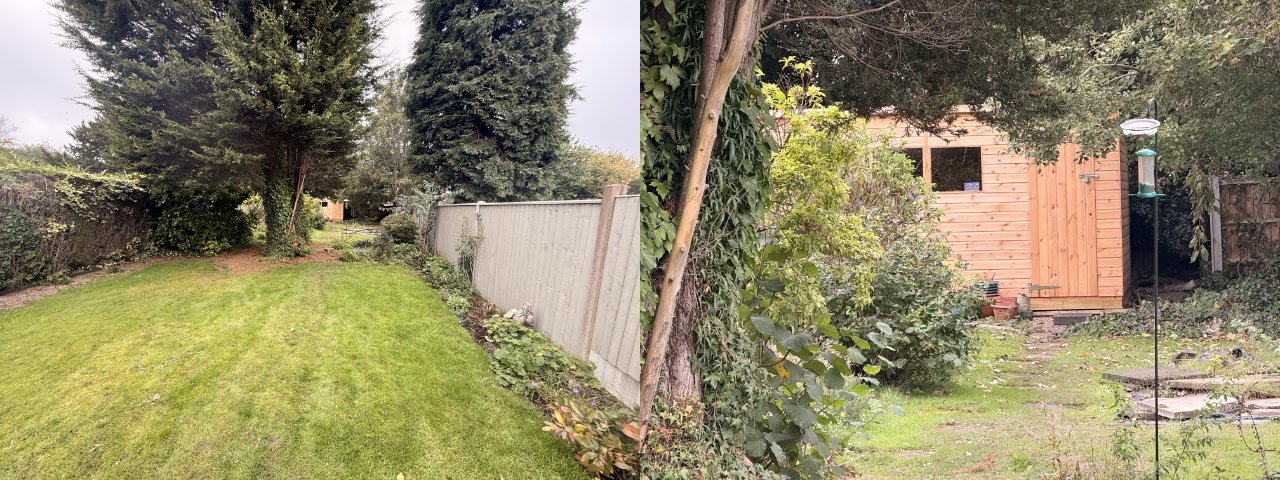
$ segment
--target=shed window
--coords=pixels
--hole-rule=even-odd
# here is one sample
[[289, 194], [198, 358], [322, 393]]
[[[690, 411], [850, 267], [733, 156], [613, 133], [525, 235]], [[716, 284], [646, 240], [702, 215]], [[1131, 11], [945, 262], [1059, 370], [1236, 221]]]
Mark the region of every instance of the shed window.
[[930, 159], [931, 181], [935, 186], [935, 191], [973, 191], [980, 190], [981, 174], [981, 147], [959, 147], [957, 148], [936, 148], [930, 149]]
[[323, 207], [327, 207], [329, 206], [329, 202], [327, 201], [321, 201], [321, 206]]
[[906, 157], [911, 159], [914, 165], [914, 176], [919, 177], [923, 177], [924, 175], [923, 164], [924, 166], [923, 152], [923, 148], [907, 148], [902, 150]]

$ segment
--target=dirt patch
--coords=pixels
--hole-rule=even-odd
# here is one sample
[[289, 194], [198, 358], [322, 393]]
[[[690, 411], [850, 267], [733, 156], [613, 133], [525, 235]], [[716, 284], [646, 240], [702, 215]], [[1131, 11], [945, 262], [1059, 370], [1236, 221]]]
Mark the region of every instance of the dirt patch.
[[294, 265], [319, 261], [324, 262], [331, 262], [338, 261], [340, 253], [332, 248], [313, 245], [312, 252], [306, 256], [282, 259], [263, 257], [260, 248], [254, 247], [243, 249], [216, 257], [215, 263], [219, 268], [223, 268], [233, 275], [245, 275], [259, 273], [281, 265]]
[[911, 449], [909, 450], [903, 450], [895, 451], [894, 455], [901, 458], [918, 458], [932, 456], [936, 451], [932, 449]]
[[982, 461], [972, 466], [957, 470], [953, 473], [957, 475], [965, 474], [991, 472], [995, 469], [995, 463], [993, 454], [988, 453]]
[[49, 285], [29, 287], [24, 289], [0, 295], [0, 309], [9, 309], [22, 307], [36, 300], [47, 297], [65, 290], [97, 280], [141, 269], [151, 265], [171, 260], [178, 257], [155, 257], [139, 261], [129, 262], [114, 266], [72, 276], [70, 283], [65, 285]]
[[1059, 412], [1070, 409], [1078, 409], [1087, 406], [1083, 403], [1065, 403], [1038, 402], [1027, 405], [1033, 409], [1042, 410], [1055, 411]]
[[991, 425], [975, 423], [963, 423], [953, 419], [944, 421], [943, 423], [937, 425], [937, 428], [944, 431], [963, 434], [992, 429]]

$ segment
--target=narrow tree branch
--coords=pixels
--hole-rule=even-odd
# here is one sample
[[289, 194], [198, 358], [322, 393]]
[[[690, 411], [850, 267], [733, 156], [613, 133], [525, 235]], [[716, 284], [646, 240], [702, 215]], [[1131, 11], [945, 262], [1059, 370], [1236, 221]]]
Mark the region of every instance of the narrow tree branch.
[[783, 24], [806, 21], [825, 20], [843, 20], [854, 19], [866, 15], [884, 10], [901, 2], [901, 0], [893, 0], [880, 6], [855, 12], [835, 15], [810, 15], [782, 18], [770, 23], [759, 29], [762, 32]]
[[[751, 46], [748, 42], [759, 25], [755, 14], [761, 5], [760, 0], [739, 0], [727, 47], [711, 78], [699, 80], [710, 84], [704, 111], [699, 112], [695, 122], [692, 147], [689, 152], [688, 167], [681, 192], [676, 233], [671, 252], [667, 256], [659, 289], [659, 300], [650, 332], [640, 383], [639, 419], [641, 423], [640, 435], [642, 448], [658, 387], [658, 382], [666, 360], [678, 295], [681, 288], [692, 245], [692, 240], [704, 193], [707, 172], [717, 133], [721, 110], [728, 90]], [[703, 51], [703, 59], [711, 54]]]

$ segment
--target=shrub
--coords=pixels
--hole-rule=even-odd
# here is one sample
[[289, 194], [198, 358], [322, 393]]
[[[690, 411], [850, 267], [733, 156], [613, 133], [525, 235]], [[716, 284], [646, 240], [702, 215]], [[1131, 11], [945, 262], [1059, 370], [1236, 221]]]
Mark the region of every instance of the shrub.
[[[880, 375], [883, 381], [914, 389], [928, 389], [944, 384], [967, 363], [977, 349], [972, 334], [983, 294], [974, 288], [956, 288], [961, 279], [959, 273], [944, 263], [948, 254], [947, 248], [928, 238], [918, 237], [913, 239], [905, 239], [887, 253], [874, 267], [876, 274], [872, 284], [872, 301], [864, 307], [843, 310], [843, 325], [860, 332], [871, 343], [868, 354], [886, 358], [893, 363]], [[838, 294], [833, 299], [836, 304], [847, 305]]]
[[359, 259], [358, 255], [352, 250], [343, 250], [339, 257], [339, 260], [345, 262], [351, 262], [358, 261]]
[[577, 451], [575, 458], [590, 473], [598, 478], [633, 478], [636, 473], [638, 450], [639, 426], [628, 413], [619, 409], [595, 408], [580, 400], [562, 399], [552, 404], [552, 420], [545, 422], [542, 429], [574, 445]]
[[414, 244], [418, 243], [418, 228], [412, 217], [407, 214], [401, 213], [393, 213], [382, 220], [381, 224], [384, 229], [383, 237], [395, 244]]
[[303, 235], [309, 237], [309, 230], [319, 230], [324, 228], [327, 223], [327, 218], [324, 213], [319, 200], [309, 195], [303, 195], [303, 204], [299, 207], [298, 218], [295, 220], [300, 232], [307, 232]]
[[[1186, 337], [1200, 337], [1232, 332], [1243, 333], [1257, 331], [1273, 336], [1280, 335], [1280, 303], [1274, 300], [1275, 292], [1280, 290], [1280, 263], [1270, 263], [1233, 276], [1219, 274], [1211, 276], [1183, 300], [1176, 302], [1161, 301], [1161, 332]], [[1104, 315], [1072, 327], [1068, 332], [1100, 336], [1116, 336], [1152, 333], [1153, 303], [1145, 301], [1132, 310]]]
[[437, 256], [428, 256], [425, 260], [421, 270], [425, 281], [433, 288], [443, 291], [453, 290], [460, 291], [467, 291], [471, 289], [469, 282], [454, 270], [451, 264], [444, 258]]
[[470, 301], [466, 296], [456, 292], [452, 292], [446, 296], [445, 301], [446, 305], [456, 314], [460, 315], [467, 311], [470, 307]]
[[891, 361], [880, 377], [883, 381], [914, 389], [928, 389], [945, 383], [969, 361], [976, 349], [973, 334], [980, 306], [981, 295], [956, 267], [949, 265], [950, 248], [936, 230], [942, 212], [932, 204], [935, 196], [926, 182], [913, 175], [914, 163], [884, 143], [870, 149], [864, 161], [852, 163], [845, 177], [850, 189], [848, 208], [854, 210], [880, 240], [885, 253], [869, 265], [873, 272], [869, 297], [858, 297], [841, 275], [826, 274], [824, 279], [829, 301], [834, 305], [835, 323], [852, 329], [870, 343], [869, 358], [883, 357]]
[[192, 254], [211, 255], [248, 243], [252, 230], [250, 217], [238, 208], [243, 202], [243, 197], [228, 193], [204, 192], [161, 192], [152, 196], [152, 202], [156, 211], [154, 238], [159, 247]]
[[42, 270], [36, 250], [41, 241], [41, 236], [36, 229], [31, 215], [24, 211], [10, 208], [0, 208], [0, 286], [5, 286], [32, 283], [37, 280], [33, 275], [39, 275]]
[[592, 375], [595, 366], [568, 354], [540, 333], [513, 320], [501, 317], [493, 317], [483, 322], [487, 340], [496, 346], [490, 357], [490, 366], [500, 384], [518, 393], [526, 395], [540, 394], [544, 398], [549, 398], [552, 392], [568, 390], [579, 394], [584, 387], [600, 389], [599, 385]]

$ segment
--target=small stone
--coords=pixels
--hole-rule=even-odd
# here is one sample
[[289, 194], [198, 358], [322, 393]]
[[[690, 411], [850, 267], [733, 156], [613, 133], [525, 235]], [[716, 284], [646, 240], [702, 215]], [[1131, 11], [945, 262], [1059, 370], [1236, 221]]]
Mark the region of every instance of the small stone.
[[1198, 354], [1197, 352], [1190, 350], [1179, 350], [1173, 354], [1172, 358], [1172, 362], [1176, 364], [1188, 360], [1196, 358]]

